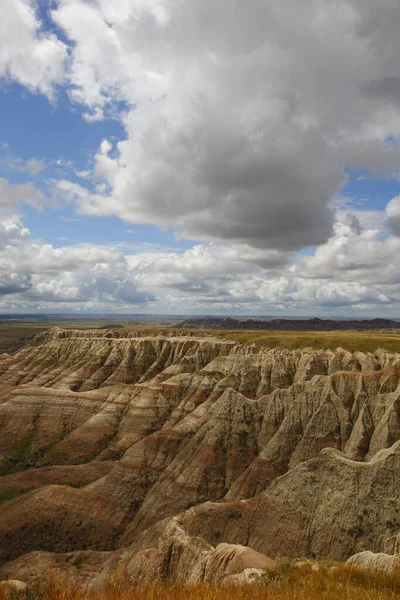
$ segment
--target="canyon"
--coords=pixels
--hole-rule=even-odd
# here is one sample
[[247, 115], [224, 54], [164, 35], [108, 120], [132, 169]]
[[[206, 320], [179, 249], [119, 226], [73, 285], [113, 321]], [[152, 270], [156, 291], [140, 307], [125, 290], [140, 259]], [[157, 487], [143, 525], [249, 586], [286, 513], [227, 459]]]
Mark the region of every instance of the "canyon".
[[270, 568], [279, 557], [362, 562], [362, 557], [387, 556], [387, 564], [400, 550], [400, 354], [379, 349], [369, 353], [322, 349], [270, 349], [188, 332], [145, 335], [131, 328], [87, 330], [66, 330], [55, 327], [40, 334], [18, 352], [0, 356], [0, 578], [36, 582], [52, 569], [86, 585], [99, 586], [116, 570], [129, 580], [228, 581]]

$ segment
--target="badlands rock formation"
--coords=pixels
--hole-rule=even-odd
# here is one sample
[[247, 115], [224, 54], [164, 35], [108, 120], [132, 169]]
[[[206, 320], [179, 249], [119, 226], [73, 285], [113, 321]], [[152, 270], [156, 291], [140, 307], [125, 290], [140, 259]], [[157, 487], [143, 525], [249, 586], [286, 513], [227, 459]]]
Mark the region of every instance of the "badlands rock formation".
[[391, 555], [383, 553], [374, 553], [369, 551], [365, 551], [356, 554], [349, 558], [346, 562], [351, 565], [371, 571], [389, 573], [394, 573], [399, 571], [400, 565], [400, 559], [399, 555]]
[[56, 328], [42, 334], [17, 354], [0, 356], [0, 577], [31, 582], [52, 568], [91, 585], [100, 585], [115, 568], [129, 579], [145, 580], [166, 577], [188, 581], [227, 581], [272, 566], [278, 556], [345, 559], [361, 551], [394, 554], [400, 551], [400, 355], [378, 350], [374, 354], [352, 353], [342, 350], [268, 350], [207, 337], [181, 336], [144, 337], [127, 330], [66, 331]]

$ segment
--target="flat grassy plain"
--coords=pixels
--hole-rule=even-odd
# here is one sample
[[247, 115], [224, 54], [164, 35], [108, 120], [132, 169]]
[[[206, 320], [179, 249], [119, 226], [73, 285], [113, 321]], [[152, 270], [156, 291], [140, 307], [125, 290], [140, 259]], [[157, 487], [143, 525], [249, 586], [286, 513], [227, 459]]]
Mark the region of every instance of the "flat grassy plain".
[[[27, 600], [394, 600], [400, 598], [400, 573], [391, 575], [372, 573], [341, 564], [333, 569], [323, 565], [319, 571], [313, 571], [310, 565], [299, 568], [292, 565], [267, 574], [265, 582], [234, 586], [223, 586], [204, 584], [170, 584], [136, 585], [126, 582], [120, 583], [112, 580], [101, 590], [86, 590], [71, 586], [66, 582], [54, 580], [28, 592]], [[6, 592], [0, 592], [0, 600], [10, 599]]]
[[400, 352], [400, 333], [389, 333], [346, 331], [320, 332], [301, 332], [283, 331], [277, 332], [239, 331], [218, 332], [218, 337], [222, 338], [231, 339], [244, 343], [252, 343], [269, 348], [279, 348], [296, 349], [309, 347], [315, 349], [330, 349], [334, 350], [340, 347], [350, 351], [372, 352], [378, 348], [383, 348], [389, 351], [396, 352]]
[[330, 349], [334, 350], [340, 347], [350, 351], [372, 352], [379, 348], [394, 352], [400, 352], [400, 332], [359, 331], [340, 331], [324, 332], [306, 331], [302, 332], [296, 331], [270, 331], [248, 330], [222, 330], [188, 329], [145, 325], [124, 329], [139, 332], [143, 335], [158, 335], [166, 333], [180, 335], [184, 334], [195, 336], [212, 336], [219, 339], [235, 341], [246, 344], [254, 344], [271, 349], [276, 348], [299, 349], [303, 348], [324, 349]]
[[32, 339], [36, 335], [43, 332], [51, 327], [56, 326], [67, 329], [92, 329], [104, 326], [110, 321], [106, 319], [97, 321], [91, 320], [92, 321], [52, 320], [45, 320], [37, 319], [31, 321], [23, 319], [17, 320], [0, 320], [0, 353], [9, 352], [13, 352], [19, 349]]
[[[379, 348], [394, 352], [400, 352], [400, 332], [358, 331], [334, 331], [330, 332], [300, 331], [223, 330], [186, 329], [157, 324], [147, 324], [123, 327], [119, 331], [119, 335], [130, 332], [136, 332], [141, 335], [175, 335], [210, 336], [225, 340], [229, 340], [247, 344], [254, 344], [271, 349], [276, 348], [298, 349], [302, 348], [325, 349], [335, 349], [340, 347], [350, 351], [372, 352]], [[55, 320], [0, 320], [0, 352], [15, 352], [26, 344], [36, 335], [54, 326], [69, 329], [94, 329], [103, 327], [109, 323], [111, 327], [119, 322], [111, 323], [109, 318], [94, 320]], [[121, 319], [120, 326], [125, 323]]]

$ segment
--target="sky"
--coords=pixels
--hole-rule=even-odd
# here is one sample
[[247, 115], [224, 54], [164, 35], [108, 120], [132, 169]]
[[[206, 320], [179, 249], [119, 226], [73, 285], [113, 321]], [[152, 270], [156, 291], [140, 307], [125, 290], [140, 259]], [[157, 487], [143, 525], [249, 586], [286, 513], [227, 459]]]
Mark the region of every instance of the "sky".
[[399, 0], [228, 0], [2, 0], [0, 27], [0, 313], [127, 313], [381, 317], [400, 318], [400, 5]]

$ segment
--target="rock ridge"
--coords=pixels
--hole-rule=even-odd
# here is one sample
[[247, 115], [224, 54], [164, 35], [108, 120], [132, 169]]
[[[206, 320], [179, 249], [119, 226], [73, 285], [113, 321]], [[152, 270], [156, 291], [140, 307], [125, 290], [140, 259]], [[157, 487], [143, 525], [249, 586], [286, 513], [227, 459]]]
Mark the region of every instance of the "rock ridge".
[[395, 553], [399, 550], [400, 509], [400, 354], [378, 350], [372, 353], [324, 350], [270, 350], [204, 336], [127, 336], [123, 330], [67, 331], [55, 328], [37, 338], [13, 356], [0, 355], [0, 539], [0, 574], [10, 573], [14, 579], [29, 580], [29, 563], [38, 577], [50, 564], [67, 571], [73, 560], [87, 565], [88, 583], [96, 581], [117, 564], [129, 564], [128, 577], [142, 579], [155, 573], [161, 578], [182, 572], [194, 581], [221, 580], [281, 556], [304, 556], [344, 560], [361, 551]]

